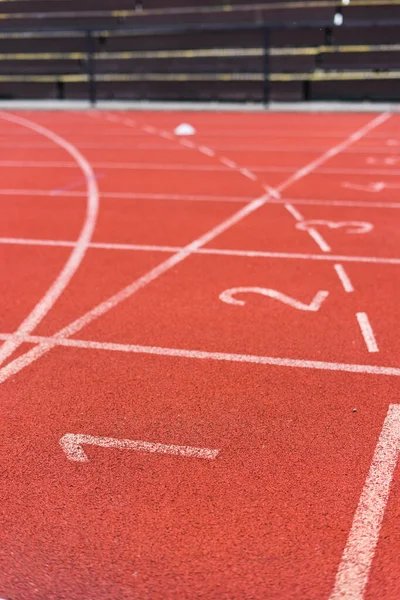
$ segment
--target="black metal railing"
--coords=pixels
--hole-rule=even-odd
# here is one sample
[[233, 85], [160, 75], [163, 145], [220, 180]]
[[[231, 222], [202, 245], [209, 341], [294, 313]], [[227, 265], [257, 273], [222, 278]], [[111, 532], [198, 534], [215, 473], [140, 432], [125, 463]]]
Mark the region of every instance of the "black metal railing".
[[99, 99], [134, 99], [249, 100], [267, 103], [281, 94], [283, 100], [286, 92], [297, 99], [313, 99], [313, 90], [325, 85], [327, 95], [336, 96], [328, 90], [334, 81], [338, 88], [350, 90], [347, 94], [353, 95], [363, 87], [376, 99], [400, 98], [400, 21], [382, 20], [373, 22], [361, 21], [348, 21], [337, 27], [331, 22], [253, 24], [255, 23], [156, 27], [135, 29], [122, 27], [110, 29], [33, 29], [29, 31], [9, 31], [0, 33], [0, 98], [49, 97], [63, 99], [73, 98], [88, 99], [93, 106]]

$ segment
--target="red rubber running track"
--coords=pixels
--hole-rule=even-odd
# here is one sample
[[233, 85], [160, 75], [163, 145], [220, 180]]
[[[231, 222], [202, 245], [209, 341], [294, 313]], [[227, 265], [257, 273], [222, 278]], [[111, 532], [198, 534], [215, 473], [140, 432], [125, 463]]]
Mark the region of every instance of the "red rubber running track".
[[[397, 465], [400, 448], [400, 200], [400, 117], [387, 114], [90, 113], [0, 113], [0, 258], [2, 265], [0, 328], [0, 488], [0, 598], [7, 600], [216, 599], [397, 600], [400, 596], [400, 473]], [[194, 136], [177, 136], [174, 128], [187, 121], [197, 130]]]

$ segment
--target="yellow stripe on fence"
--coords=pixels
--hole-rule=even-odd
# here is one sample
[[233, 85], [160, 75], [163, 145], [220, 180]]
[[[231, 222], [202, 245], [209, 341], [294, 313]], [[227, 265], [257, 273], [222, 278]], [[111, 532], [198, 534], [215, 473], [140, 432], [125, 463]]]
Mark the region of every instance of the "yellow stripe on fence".
[[[68, 11], [25, 12], [7, 13], [0, 13], [0, 19], [19, 20], [24, 19], [47, 18], [58, 19], [86, 17], [87, 18], [115, 18], [119, 19], [136, 18], [144, 17], [153, 15], [180, 14], [211, 14], [219, 12], [246, 12], [260, 10], [270, 11], [277, 10], [310, 9], [310, 8], [337, 7], [339, 3], [337, 0], [311, 0], [295, 1], [261, 3], [223, 4], [212, 6], [198, 6], [145, 9], [139, 11], [134, 9], [118, 10]], [[400, 5], [400, 0], [351, 0], [351, 6], [393, 6]]]
[[[183, 82], [196, 81], [223, 81], [227, 82], [238, 81], [246, 81], [261, 82], [264, 78], [262, 73], [202, 73], [198, 74], [176, 73], [149, 73], [143, 74], [137, 73], [116, 73], [114, 74], [96, 74], [95, 79], [99, 82], [125, 82], [158, 81]], [[379, 72], [364, 70], [366, 71], [317, 71], [310, 73], [271, 73], [270, 81], [275, 82], [347, 80], [347, 81], [366, 80], [400, 79], [400, 70]], [[19, 82], [46, 83], [53, 83], [58, 81], [69, 83], [88, 82], [88, 74], [62, 74], [60, 75], [0, 75], [0, 83]]]
[[[262, 57], [265, 51], [261, 46], [252, 48], [213, 48], [178, 50], [136, 51], [106, 52], [93, 53], [96, 60], [124, 60], [147, 59], [162, 59], [181, 58], [185, 59], [204, 58]], [[340, 53], [400, 52], [400, 44], [379, 44], [375, 45], [343, 45], [331, 46], [325, 45], [313, 47], [271, 48], [269, 52], [270, 56], [312, 56], [327, 53], [331, 54]], [[43, 53], [0, 53], [0, 61], [31, 61], [36, 60], [40, 61], [57, 60], [81, 60], [87, 57], [87, 52], [47, 52]]]

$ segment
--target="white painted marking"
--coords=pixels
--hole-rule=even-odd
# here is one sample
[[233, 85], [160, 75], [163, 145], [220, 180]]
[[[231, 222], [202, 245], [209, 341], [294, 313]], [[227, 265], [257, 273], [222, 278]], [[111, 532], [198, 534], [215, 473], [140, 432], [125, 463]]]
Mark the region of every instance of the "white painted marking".
[[257, 176], [249, 170], [245, 168], [240, 168], [239, 171], [240, 173], [249, 179], [253, 181], [257, 181]]
[[[76, 242], [63, 240], [48, 240], [24, 238], [0, 238], [0, 244], [9, 245], [44, 246], [59, 247], [74, 247]], [[159, 246], [126, 244], [92, 243], [88, 245], [91, 248], [125, 250], [127, 250], [169, 252], [175, 252], [181, 248], [179, 247]]]
[[362, 221], [348, 221], [338, 222], [326, 220], [318, 219], [311, 220], [307, 220], [297, 223], [296, 226], [297, 229], [305, 231], [314, 226], [325, 226], [331, 229], [336, 229], [345, 228], [347, 229], [346, 233], [353, 234], [361, 234], [370, 232], [373, 228], [373, 225], [371, 223]]
[[[175, 163], [170, 164], [166, 163], [122, 162], [96, 162], [91, 165], [96, 169], [128, 169], [158, 171], [195, 171], [193, 172], [202, 171], [207, 171], [222, 172], [225, 170], [219, 165]], [[196, 148], [196, 145], [191, 145], [190, 148]], [[0, 160], [0, 167], [2, 166]]]
[[[153, 135], [153, 134], [157, 134], [157, 130], [152, 126], [146, 125], [142, 127], [142, 130], [145, 131], [145, 132]], [[131, 125], [125, 120], [125, 124], [129, 126]]]
[[299, 227], [304, 223], [306, 223], [302, 214], [290, 203], [285, 203], [285, 209], [299, 222], [296, 224], [296, 228], [301, 229], [307, 232], [310, 236], [316, 243], [323, 252], [330, 252], [331, 248], [319, 232], [315, 228], [309, 227]]
[[18, 336], [31, 333], [39, 324], [51, 309], [63, 292], [80, 265], [84, 257], [93, 233], [98, 213], [99, 197], [96, 177], [89, 163], [76, 147], [52, 131], [25, 118], [8, 113], [0, 113], [0, 117], [4, 120], [19, 125], [47, 138], [63, 149], [74, 159], [84, 175], [87, 189], [87, 205], [85, 219], [80, 234], [68, 259], [63, 268], [46, 293], [20, 325], [15, 333], [15, 337], [4, 343], [0, 350], [0, 364], [4, 362], [21, 344]]
[[[333, 206], [347, 207], [378, 208], [400, 209], [400, 202], [386, 202], [364, 201], [314, 199], [290, 198], [281, 199], [279, 194], [274, 189], [263, 184], [263, 189], [272, 196], [267, 203], [280, 204], [302, 205]], [[142, 193], [118, 192], [102, 192], [102, 197], [111, 198], [145, 199], [191, 201], [200, 201], [245, 203], [249, 203], [253, 198], [249, 196], [227, 196], [205, 195], [181, 194], [164, 194]], [[54, 195], [53, 190], [34, 189], [34, 190], [22, 188], [24, 189], [0, 189], [0, 196], [50, 196]], [[71, 197], [85, 197], [86, 193], [82, 191], [74, 191], [67, 191], [59, 192], [56, 196]]]
[[[205, 171], [210, 170], [223, 172], [223, 167], [219, 165], [211, 165], [176, 163], [159, 163], [108, 161], [92, 162], [93, 168], [112, 169], [134, 169], [150, 170], [154, 171], [159, 170], [166, 171], [182, 170]], [[0, 167], [19, 168], [76, 168], [75, 162], [61, 161], [4, 160], [0, 160]], [[367, 169], [320, 169], [319, 173], [333, 174], [376, 175], [387, 175], [396, 176], [400, 175], [400, 171], [376, 169], [375, 170]], [[266, 173], [292, 173], [294, 168], [286, 167], [276, 167], [270, 166], [266, 167], [252, 166], [242, 169], [232, 161], [245, 177], [255, 180], [259, 179], [255, 173], [265, 174]], [[210, 149], [204, 150], [205, 146], [198, 146], [190, 141], [182, 140], [179, 143], [192, 149], [196, 149], [200, 152], [209, 156], [215, 157], [217, 154]], [[167, 132], [160, 132], [158, 135], [164, 139], [173, 140], [173, 136]]]
[[[117, 192], [102, 192], [102, 197], [111, 198], [141, 199], [156, 200], [198, 201], [222, 202], [249, 203], [254, 198], [250, 197], [221, 196], [205, 195], [177, 194], [165, 194], [143, 193]], [[0, 195], [8, 196], [54, 196], [54, 190], [49, 190], [4, 189], [0, 191]], [[78, 198], [86, 196], [85, 192], [70, 190], [57, 192], [57, 196], [66, 197], [76, 197]]]
[[197, 145], [192, 142], [188, 140], [184, 139], [182, 141], [181, 139], [179, 143], [181, 144], [181, 145], [191, 149], [197, 149]]
[[[62, 329], [56, 334], [58, 339], [68, 337], [79, 331], [91, 322], [107, 312], [182, 261], [208, 243], [216, 237], [268, 202], [272, 194], [266, 194], [248, 204], [217, 226], [147, 273], [107, 300], [98, 305], [81, 317]], [[355, 132], [342, 142], [329, 150], [292, 175], [276, 188], [276, 193], [279, 194], [296, 181], [312, 172], [328, 159], [344, 150], [350, 145], [360, 139], [370, 131], [388, 119], [391, 115], [387, 113], [383, 113]], [[12, 376], [39, 358], [54, 346], [45, 343], [37, 346], [23, 355], [12, 361], [0, 370], [0, 383]]]
[[314, 228], [308, 228], [307, 231], [312, 238], [323, 252], [329, 252], [331, 251], [331, 247], [329, 245], [318, 231]]
[[293, 205], [286, 203], [284, 206], [285, 208], [297, 221], [302, 222], [304, 218], [303, 216]]
[[[279, 258], [283, 259], [321, 261], [321, 260], [363, 263], [379, 264], [400, 265], [400, 258], [338, 255], [328, 255], [297, 253], [271, 252], [266, 251], [226, 249], [201, 248], [194, 253], [221, 256], [235, 256], [255, 258], [270, 258], [275, 259]], [[91, 248], [114, 250], [143, 251], [171, 253], [179, 252], [183, 248], [179, 246], [166, 246], [133, 244], [92, 242], [88, 245]], [[47, 240], [23, 238], [0, 238], [0, 244], [46, 246], [73, 247], [76, 242], [61, 240]]]
[[400, 188], [400, 184], [388, 184], [384, 182], [372, 182], [368, 184], [354, 184], [350, 182], [344, 182], [341, 186], [350, 189], [372, 193], [377, 193], [383, 190], [388, 187], [397, 189]]
[[281, 195], [279, 191], [264, 183], [263, 184], [263, 188], [275, 201], [280, 202], [281, 202]]
[[396, 156], [378, 157], [372, 157], [372, 156], [366, 158], [366, 163], [369, 164], [377, 165], [382, 164], [386, 165], [393, 166], [397, 165], [400, 160], [400, 157]]
[[174, 138], [172, 134], [167, 131], [163, 130], [161, 131], [159, 131], [158, 134], [159, 135], [165, 139], [170, 140], [174, 140]]
[[89, 435], [67, 433], [59, 441], [61, 447], [67, 456], [68, 460], [79, 462], [89, 462], [89, 459], [81, 447], [84, 445], [92, 445], [107, 448], [127, 449], [142, 452], [168, 454], [177, 455], [194, 458], [211, 459], [218, 458], [219, 450], [186, 446], [171, 445], [134, 440], [119, 439], [104, 437], [96, 437]]
[[370, 572], [378, 541], [394, 475], [400, 452], [400, 404], [391, 404], [384, 422], [382, 430], [373, 456], [372, 461], [353, 520], [351, 528], [329, 600], [363, 600], [367, 585]]
[[200, 145], [199, 147], [198, 145], [198, 150], [204, 154], [210, 157], [215, 157], [216, 155], [216, 153], [210, 148], [206, 146], [202, 145]]
[[[341, 363], [267, 356], [249, 355], [182, 349], [112, 343], [54, 337], [36, 336], [31, 335], [23, 337], [24, 341], [39, 344], [36, 348], [46, 346], [48, 350], [56, 346], [79, 348], [83, 349], [120, 352], [175, 357], [189, 359], [212, 360], [296, 368], [301, 368], [366, 374], [394, 376], [400, 377], [400, 368], [379, 366], [364, 364]], [[23, 355], [14, 361], [14, 365], [8, 376], [14, 374], [26, 366]], [[13, 334], [0, 334], [0, 339], [9, 339]], [[37, 358], [45, 353], [43, 351]]]
[[231, 169], [239, 169], [239, 167], [237, 163], [225, 157], [220, 157], [219, 159], [221, 163]]
[[174, 131], [175, 135], [180, 136], [190, 136], [195, 134], [196, 132], [195, 128], [191, 125], [187, 123], [182, 123], [174, 129]]
[[372, 327], [367, 314], [363, 312], [357, 312], [356, 315], [365, 343], [369, 352], [379, 352], [379, 350]]
[[336, 264], [335, 263], [334, 268], [342, 284], [345, 291], [349, 293], [354, 292], [354, 288], [347, 273], [344, 268], [342, 264]]
[[[393, 161], [388, 160], [388, 162], [383, 164], [383, 168], [372, 168], [368, 167], [356, 168], [336, 168], [326, 167], [318, 169], [318, 174], [337, 175], [341, 175], [345, 176], [350, 175], [379, 176], [384, 176], [395, 177], [400, 174], [400, 170], [391, 168], [393, 165]], [[285, 166], [262, 166], [256, 165], [254, 166], [250, 165], [249, 168], [257, 173], [292, 173], [295, 169], [295, 167]]]
[[292, 203], [290, 204], [303, 205], [335, 206], [346, 207], [352, 207], [359, 208], [357, 207], [368, 208], [381, 208], [400, 209], [400, 202], [385, 202], [367, 201], [345, 200], [310, 199], [294, 198], [288, 199], [288, 198], [284, 201]]
[[[92, 167], [96, 169], [128, 169], [157, 171], [184, 171], [221, 171], [225, 170], [219, 165], [211, 165], [176, 163], [169, 164], [165, 163], [126, 162], [103, 161], [92, 163]], [[0, 167], [35, 168], [77, 168], [77, 163], [64, 161], [22, 161], [0, 160]], [[191, 148], [196, 146], [192, 145]]]
[[21, 168], [68, 168], [77, 169], [77, 165], [76, 162], [70, 161], [45, 161], [25, 160], [21, 161], [17, 160], [0, 160], [0, 167], [14, 168], [12, 167]]
[[234, 297], [236, 294], [249, 293], [255, 293], [275, 299], [298, 310], [307, 311], [318, 311], [322, 304], [329, 294], [329, 291], [318, 291], [317, 293], [310, 303], [311, 304], [306, 304], [287, 295], [274, 289], [255, 287], [236, 287], [224, 291], [219, 295], [220, 300], [228, 304], [239, 306], [243, 306], [246, 304], [244, 300], [240, 300]]

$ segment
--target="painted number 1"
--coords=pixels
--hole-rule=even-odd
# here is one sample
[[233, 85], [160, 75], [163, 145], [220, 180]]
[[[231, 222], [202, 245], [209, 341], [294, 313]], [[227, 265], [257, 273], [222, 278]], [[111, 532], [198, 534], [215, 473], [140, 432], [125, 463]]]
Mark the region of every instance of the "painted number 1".
[[220, 300], [228, 304], [239, 306], [244, 306], [246, 301], [235, 298], [236, 294], [251, 293], [260, 294], [279, 301], [298, 310], [315, 312], [319, 310], [323, 302], [330, 293], [327, 291], [318, 291], [310, 303], [306, 304], [285, 294], [274, 289], [255, 287], [238, 287], [227, 289], [219, 295]]

